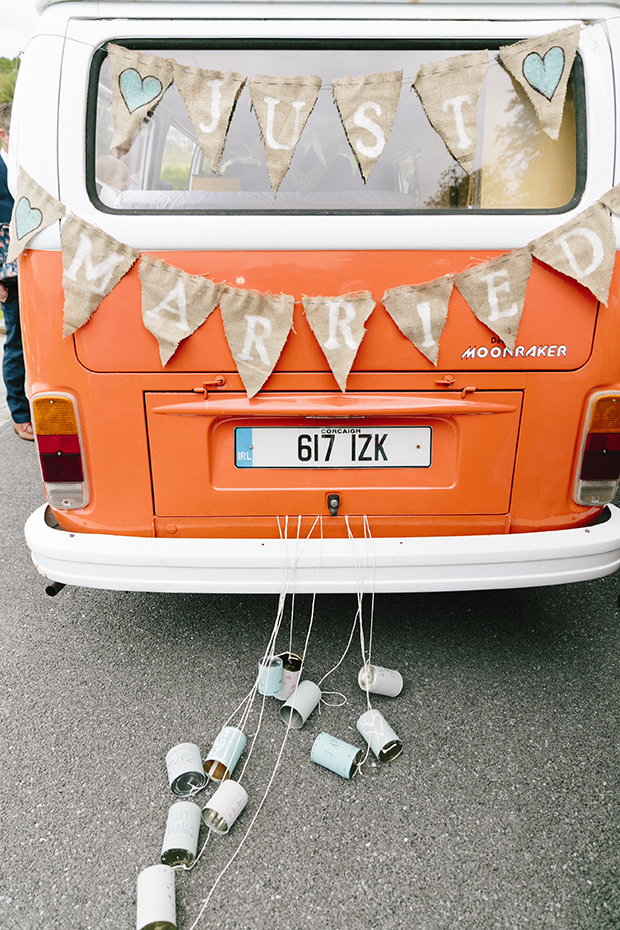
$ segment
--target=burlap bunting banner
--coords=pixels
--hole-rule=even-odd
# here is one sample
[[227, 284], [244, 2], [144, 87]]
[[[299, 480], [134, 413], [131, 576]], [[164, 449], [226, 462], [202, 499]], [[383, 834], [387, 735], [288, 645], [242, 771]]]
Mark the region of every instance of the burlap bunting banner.
[[179, 64], [174, 62], [174, 82], [183, 99], [200, 145], [213, 172], [218, 173], [228, 129], [236, 103], [247, 78], [236, 72], [225, 72], [206, 70]]
[[200, 276], [193, 276], [163, 261], [147, 255], [142, 255], [140, 265], [140, 276], [142, 292], [142, 317], [146, 329], [154, 335], [159, 345], [161, 362], [164, 367], [176, 351], [181, 341], [196, 331], [206, 320], [218, 304], [225, 286]]
[[544, 36], [526, 40], [500, 48], [498, 57], [501, 63], [525, 91], [535, 109], [543, 130], [554, 140], [558, 138], [563, 116], [567, 85], [579, 42], [581, 26], [577, 24]]
[[574, 279], [586, 287], [603, 303], [607, 304], [615, 259], [616, 247], [612, 221], [607, 208], [600, 201], [576, 217], [576, 218], [530, 244], [533, 253], [536, 258], [560, 272]]
[[114, 125], [114, 135], [109, 149], [130, 144], [135, 134], [146, 118], [150, 116], [172, 82], [174, 75], [174, 64], [172, 60], [125, 49], [109, 43], [108, 50], [112, 95], [112, 113]]
[[443, 61], [429, 63], [421, 66], [413, 85], [421, 101], [430, 123], [441, 136], [450, 152], [467, 173], [471, 173], [474, 163], [477, 135], [477, 106], [489, 64], [487, 51], [479, 51], [449, 58]]
[[294, 297], [287, 295], [272, 295], [235, 288], [225, 288], [220, 300], [220, 305], [227, 341], [247, 393], [250, 398], [258, 392], [273, 371], [288, 337], [293, 321]]
[[620, 184], [605, 193], [601, 198], [602, 203], [615, 214], [620, 214]]
[[365, 323], [375, 306], [375, 301], [368, 291], [334, 297], [303, 297], [302, 301], [308, 322], [325, 355], [336, 380], [342, 392], [346, 392], [346, 382], [366, 330]]
[[528, 248], [514, 251], [470, 269], [456, 276], [455, 281], [457, 287], [476, 317], [501, 339], [509, 349], [513, 350], [523, 310], [526, 289], [532, 265], [532, 257]]
[[250, 98], [257, 117], [264, 145], [267, 169], [271, 186], [275, 197], [283, 179], [288, 171], [293, 155], [307, 120], [315, 105], [322, 82], [320, 76], [299, 77], [257, 76], [249, 81]]
[[69, 215], [60, 228], [63, 259], [63, 287], [65, 296], [64, 311], [64, 336], [70, 335], [86, 323], [102, 301], [128, 271], [139, 257], [139, 252], [115, 239], [96, 227], [73, 215]]
[[382, 301], [388, 312], [401, 331], [433, 365], [437, 365], [440, 338], [446, 323], [448, 312], [448, 306], [454, 283], [452, 276], [446, 276], [421, 285], [405, 285], [384, 291]]
[[394, 121], [402, 87], [402, 69], [393, 72], [335, 79], [333, 83], [333, 95], [350, 145], [358, 161], [364, 181], [368, 180], [372, 170], [382, 153]]
[[20, 167], [18, 177], [17, 188], [10, 226], [10, 242], [6, 262], [13, 262], [26, 246], [31, 238], [39, 232], [61, 219], [67, 213], [64, 205], [57, 200], [39, 185]]

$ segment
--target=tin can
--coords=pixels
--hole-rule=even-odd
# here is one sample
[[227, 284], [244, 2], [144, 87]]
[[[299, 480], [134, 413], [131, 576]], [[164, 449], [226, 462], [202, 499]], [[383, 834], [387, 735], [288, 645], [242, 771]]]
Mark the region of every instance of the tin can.
[[168, 813], [166, 828], [160, 858], [162, 863], [173, 868], [181, 866], [190, 867], [194, 862], [196, 857], [201, 817], [201, 808], [196, 804], [190, 801], [180, 801], [172, 805]]
[[297, 685], [301, 676], [302, 658], [296, 654], [290, 653], [284, 653], [280, 655], [283, 663], [283, 673], [282, 688], [280, 692], [273, 696], [278, 700], [286, 701], [291, 696]]
[[281, 656], [270, 656], [260, 660], [258, 664], [259, 671], [258, 692], [264, 695], [272, 696], [280, 692], [282, 688], [283, 676], [283, 664]]
[[382, 762], [388, 762], [398, 757], [402, 751], [402, 742], [379, 711], [369, 710], [359, 717], [357, 724], [357, 729], [364, 738], [377, 758]]
[[218, 834], [223, 835], [227, 834], [246, 804], [248, 798], [243, 786], [229, 778], [220, 785], [202, 810], [202, 816], [205, 823], [211, 830]]
[[386, 668], [374, 665], [367, 664], [360, 671], [358, 677], [358, 682], [361, 689], [368, 692], [390, 696], [395, 696], [399, 695], [403, 687], [403, 679], [401, 674], [396, 670]]
[[182, 743], [172, 748], [166, 755], [166, 763], [169, 782], [172, 793], [180, 797], [185, 797], [203, 788], [207, 781], [203, 766], [200, 750], [198, 746], [192, 743]]
[[226, 726], [220, 731], [204, 763], [204, 770], [208, 778], [215, 782], [219, 783], [230, 777], [246, 745], [246, 737], [239, 728]]
[[315, 740], [311, 752], [312, 761], [349, 780], [355, 777], [358, 773], [363, 754], [362, 750], [322, 731]]
[[145, 869], [138, 875], [137, 884], [137, 915], [136, 930], [176, 930], [175, 872], [171, 867], [164, 865], [155, 865]]
[[318, 705], [322, 694], [321, 689], [313, 682], [305, 680], [299, 683], [291, 696], [282, 707], [280, 713], [283, 721], [293, 729], [298, 729], [302, 727], [310, 715]]

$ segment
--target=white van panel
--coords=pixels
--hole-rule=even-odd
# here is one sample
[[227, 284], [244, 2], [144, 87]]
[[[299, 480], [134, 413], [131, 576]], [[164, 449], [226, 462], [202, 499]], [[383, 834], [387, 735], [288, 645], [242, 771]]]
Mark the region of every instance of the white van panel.
[[[88, 198], [85, 185], [85, 100], [93, 52], [107, 41], [126, 37], [191, 38], [205, 32], [205, 19], [209, 19], [208, 34], [217, 37], [308, 36], [308, 19], [321, 16], [312, 26], [312, 34], [319, 37], [410, 37], [516, 39], [549, 32], [574, 22], [576, 7], [566, 7], [567, 20], [532, 20], [533, 9], [528, 8], [528, 21], [498, 22], [470, 20], [477, 8], [467, 7], [467, 21], [417, 21], [427, 6], [350, 5], [351, 18], [343, 19], [341, 7], [279, 5], [276, 19], [273, 6], [204, 3], [200, 9], [201, 19], [186, 20], [182, 16], [197, 13], [197, 3], [157, 4], [157, 9], [174, 15], [174, 24], [168, 19], [90, 19], [85, 16], [91, 5], [71, 3], [55, 5], [43, 14], [40, 27], [60, 32], [59, 13], [75, 16], [68, 22], [58, 117], [64, 133], [58, 140], [59, 186], [53, 177], [54, 161], [48, 154], [56, 134], [54, 91], [40, 104], [41, 122], [24, 127], [23, 168], [74, 212], [125, 243], [147, 250], [260, 249], [463, 249], [514, 249], [548, 232], [595, 201], [615, 183], [615, 120], [614, 71], [604, 26], [591, 26], [582, 31], [579, 47], [585, 70], [587, 119], [588, 177], [581, 204], [571, 213], [556, 214], [423, 216], [373, 216], [373, 243], [368, 242], [365, 227], [356, 216], [218, 216], [217, 231], [199, 215], [113, 215], [97, 211]], [[95, 5], [98, 17], [141, 11], [149, 4], [103, 3]], [[60, 38], [40, 40], [53, 74], [60, 72]], [[57, 226], [32, 239], [33, 248], [60, 249]], [[34, 98], [39, 91], [40, 61], [22, 84], [22, 93]], [[536, 8], [536, 14], [558, 12], [547, 5]], [[477, 7], [482, 18], [490, 12]], [[247, 20], [236, 19], [243, 9]]]

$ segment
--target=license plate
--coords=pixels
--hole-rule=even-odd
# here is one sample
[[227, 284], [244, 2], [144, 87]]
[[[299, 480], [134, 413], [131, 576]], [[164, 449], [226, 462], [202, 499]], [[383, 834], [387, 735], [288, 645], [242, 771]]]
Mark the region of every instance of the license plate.
[[432, 427], [390, 427], [384, 428], [342, 427], [293, 428], [287, 427], [235, 428], [235, 463], [238, 468], [392, 468], [430, 467], [431, 461]]

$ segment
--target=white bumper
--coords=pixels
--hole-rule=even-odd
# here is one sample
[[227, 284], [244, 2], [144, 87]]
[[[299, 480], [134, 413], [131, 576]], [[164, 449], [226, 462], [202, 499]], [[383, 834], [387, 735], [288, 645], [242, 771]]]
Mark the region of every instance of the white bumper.
[[24, 528], [37, 570], [51, 581], [103, 589], [162, 592], [247, 593], [273, 593], [285, 589], [297, 592], [355, 592], [359, 590], [383, 592], [415, 592], [527, 587], [583, 581], [613, 573], [620, 565], [620, 510], [612, 504], [607, 521], [585, 528], [509, 535], [412, 538], [276, 540], [268, 539], [167, 539], [69, 533], [46, 525], [44, 504], [31, 515]]

